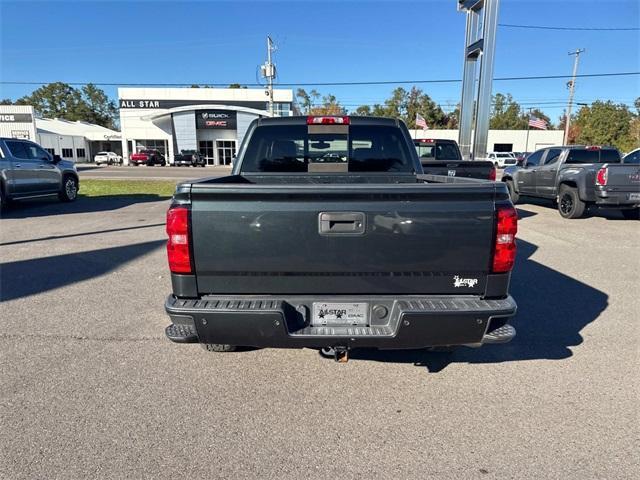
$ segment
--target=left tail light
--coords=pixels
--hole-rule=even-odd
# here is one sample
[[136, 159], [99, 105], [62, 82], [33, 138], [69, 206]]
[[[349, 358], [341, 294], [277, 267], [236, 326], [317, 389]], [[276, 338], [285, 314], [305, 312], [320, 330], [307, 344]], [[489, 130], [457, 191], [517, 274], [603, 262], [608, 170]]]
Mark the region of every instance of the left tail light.
[[496, 180], [496, 174], [497, 174], [495, 166], [491, 166], [491, 169], [489, 173], [489, 180], [494, 181]]
[[608, 177], [608, 169], [606, 166], [599, 169], [596, 175], [596, 185], [602, 186], [606, 186], [607, 185]]
[[168, 237], [167, 248], [167, 252], [169, 267], [172, 273], [188, 274], [192, 273], [190, 253], [190, 241], [191, 243], [189, 228], [189, 210], [184, 207], [174, 207], [167, 210], [166, 225], [166, 230]]
[[494, 273], [502, 273], [509, 272], [514, 266], [516, 255], [516, 244], [517, 222], [518, 218], [516, 209], [511, 205], [498, 206], [496, 214], [496, 233], [495, 238], [492, 271]]

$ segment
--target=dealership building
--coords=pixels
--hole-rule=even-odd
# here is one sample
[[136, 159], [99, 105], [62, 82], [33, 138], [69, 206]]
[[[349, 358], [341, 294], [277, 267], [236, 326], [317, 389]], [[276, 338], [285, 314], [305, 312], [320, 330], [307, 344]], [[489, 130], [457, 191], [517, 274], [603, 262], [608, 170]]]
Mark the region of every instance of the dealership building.
[[[146, 149], [158, 149], [172, 164], [174, 155], [183, 150], [197, 150], [203, 155], [208, 165], [229, 165], [250, 124], [254, 119], [270, 115], [268, 111], [268, 98], [264, 89], [230, 88], [118, 88], [123, 157], [127, 163], [130, 154]], [[274, 89], [274, 116], [289, 116], [293, 114], [293, 91], [289, 89]]]
[[76, 162], [90, 162], [98, 151], [107, 151], [120, 152], [121, 142], [120, 132], [87, 122], [57, 119], [36, 118], [33, 106], [25, 105], [1, 105], [0, 110], [0, 137], [29, 139], [39, 144], [52, 155], [56, 154], [66, 159]]

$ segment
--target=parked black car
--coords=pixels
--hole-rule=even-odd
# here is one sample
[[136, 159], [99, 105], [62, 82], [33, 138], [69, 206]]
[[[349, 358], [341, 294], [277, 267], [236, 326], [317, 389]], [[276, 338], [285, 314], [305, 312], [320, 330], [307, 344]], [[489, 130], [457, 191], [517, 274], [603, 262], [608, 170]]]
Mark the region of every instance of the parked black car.
[[70, 202], [76, 199], [79, 188], [79, 179], [74, 162], [63, 159], [59, 156], [50, 154], [37, 144], [28, 140], [8, 138], [0, 138], [0, 207], [5, 206], [10, 200], [57, 195], [60, 200]]
[[458, 177], [475, 178], [490, 180], [496, 180], [496, 169], [492, 162], [486, 161], [463, 161], [460, 150], [456, 141], [447, 139], [414, 139], [413, 142], [419, 157], [424, 173], [428, 174]]
[[174, 159], [173, 166], [182, 166], [205, 167], [206, 161], [204, 157], [200, 153], [195, 150], [181, 150], [180, 154], [174, 155]]
[[640, 217], [640, 166], [631, 164], [622, 164], [619, 151], [612, 147], [586, 146], [561, 146], [545, 148], [537, 151], [527, 157], [523, 167], [507, 167], [501, 180], [507, 184], [513, 203], [518, 202], [521, 196], [547, 198], [556, 202], [560, 215], [568, 219], [580, 218], [588, 206], [620, 209], [625, 218], [635, 219]]
[[370, 117], [317, 116], [263, 118], [251, 123], [230, 177], [200, 179], [178, 185], [167, 215], [168, 255], [173, 291], [164, 304], [171, 321], [165, 333], [172, 342], [199, 342], [209, 351], [232, 351], [236, 346], [315, 348], [339, 360], [346, 360], [348, 349], [362, 347], [386, 349], [425, 348], [509, 342], [516, 332], [509, 322], [517, 307], [508, 290], [516, 249], [517, 214], [504, 184], [476, 179], [424, 175], [406, 126], [400, 120]]

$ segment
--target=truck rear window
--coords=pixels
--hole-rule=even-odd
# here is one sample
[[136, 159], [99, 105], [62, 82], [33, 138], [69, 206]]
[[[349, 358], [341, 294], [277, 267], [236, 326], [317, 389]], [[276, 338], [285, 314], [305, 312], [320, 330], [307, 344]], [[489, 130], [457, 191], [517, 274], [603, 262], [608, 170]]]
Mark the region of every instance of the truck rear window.
[[306, 125], [269, 125], [256, 127], [250, 139], [242, 159], [242, 172], [275, 172], [279, 173], [302, 172], [413, 172], [414, 168], [409, 146], [400, 129], [396, 127], [383, 125], [353, 125], [337, 128], [316, 128], [312, 130]]
[[571, 149], [569, 152], [566, 163], [580, 164], [589, 163], [620, 163], [621, 159], [618, 151], [614, 149], [595, 149], [591, 150], [585, 149]]
[[421, 144], [416, 146], [417, 153], [422, 160], [461, 160], [461, 156], [458, 151], [455, 145], [447, 143], [441, 144], [435, 143], [437, 144]]

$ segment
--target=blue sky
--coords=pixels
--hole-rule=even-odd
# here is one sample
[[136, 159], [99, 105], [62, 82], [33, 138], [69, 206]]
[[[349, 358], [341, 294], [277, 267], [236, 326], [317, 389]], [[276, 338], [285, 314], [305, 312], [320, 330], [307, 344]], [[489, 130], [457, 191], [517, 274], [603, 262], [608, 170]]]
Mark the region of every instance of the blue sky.
[[[462, 74], [462, 57], [465, 17], [456, 11], [454, 0], [410, 2], [324, 1], [284, 2], [45, 2], [1, 2], [0, 76], [3, 81], [150, 83], [207, 83], [256, 82], [256, 67], [265, 60], [265, 36], [270, 33], [279, 46], [275, 58], [281, 83], [460, 78]], [[573, 60], [566, 53], [579, 47], [587, 49], [580, 60], [580, 73], [640, 71], [640, 31], [605, 32], [599, 31], [555, 31], [500, 28], [498, 33], [495, 77], [570, 74]], [[501, 0], [499, 23], [585, 27], [640, 27], [639, 2], [632, 0], [566, 1]], [[494, 81], [494, 92], [510, 93], [525, 106], [541, 106], [555, 121], [562, 111], [561, 102], [567, 100], [566, 80]], [[578, 79], [576, 101], [581, 102], [609, 99], [630, 104], [640, 95], [640, 76]], [[317, 87], [321, 93], [333, 93], [348, 108], [384, 101], [395, 86], [333, 86]], [[420, 86], [448, 111], [460, 100], [459, 84], [425, 84]], [[15, 98], [31, 92], [37, 86], [0, 86], [0, 97]], [[112, 98], [118, 97], [116, 87], [103, 87]]]

